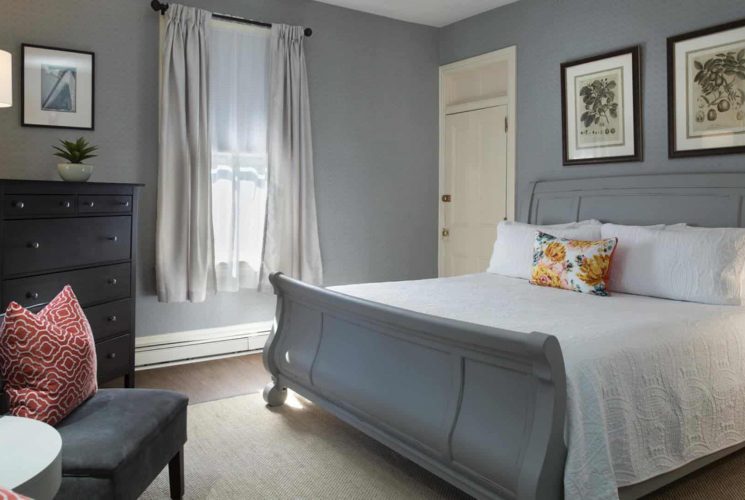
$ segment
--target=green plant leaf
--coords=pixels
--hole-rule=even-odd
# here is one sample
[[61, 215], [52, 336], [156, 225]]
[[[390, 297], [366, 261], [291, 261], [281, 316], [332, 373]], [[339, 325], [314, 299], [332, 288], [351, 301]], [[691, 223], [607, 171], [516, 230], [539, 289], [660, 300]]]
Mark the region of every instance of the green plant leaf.
[[84, 160], [98, 156], [93, 154], [99, 147], [91, 145], [83, 137], [79, 137], [76, 141], [71, 141], [60, 139], [61, 147], [54, 145], [51, 147], [56, 151], [53, 155], [64, 159], [71, 163], [82, 163]]

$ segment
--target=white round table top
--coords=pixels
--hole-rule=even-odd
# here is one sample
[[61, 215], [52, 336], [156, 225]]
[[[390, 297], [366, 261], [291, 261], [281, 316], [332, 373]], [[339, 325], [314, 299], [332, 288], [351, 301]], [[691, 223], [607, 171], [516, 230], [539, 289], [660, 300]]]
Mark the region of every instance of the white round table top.
[[[55, 494], [61, 479], [61, 450], [62, 442], [59, 433], [52, 427], [42, 422], [32, 419], [10, 416], [1, 416], [0, 421], [0, 475], [0, 483], [3, 487], [23, 493], [23, 491], [36, 490], [38, 486], [47, 486], [47, 490], [53, 487]], [[51, 482], [56, 484], [43, 485], [33, 484], [40, 482]]]

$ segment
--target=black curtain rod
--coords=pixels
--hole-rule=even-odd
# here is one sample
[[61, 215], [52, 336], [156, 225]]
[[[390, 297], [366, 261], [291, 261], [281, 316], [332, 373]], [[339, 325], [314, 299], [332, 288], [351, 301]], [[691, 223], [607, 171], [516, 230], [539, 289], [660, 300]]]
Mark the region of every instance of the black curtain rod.
[[[248, 19], [240, 17], [216, 13], [213, 13], [213, 18], [253, 25], [271, 28], [272, 24]], [[158, 0], [152, 0], [150, 5], [154, 11], [159, 11], [162, 16], [170, 8], [168, 3], [162, 3]], [[305, 28], [304, 33], [306, 37], [310, 37], [312, 34], [312, 28]]]

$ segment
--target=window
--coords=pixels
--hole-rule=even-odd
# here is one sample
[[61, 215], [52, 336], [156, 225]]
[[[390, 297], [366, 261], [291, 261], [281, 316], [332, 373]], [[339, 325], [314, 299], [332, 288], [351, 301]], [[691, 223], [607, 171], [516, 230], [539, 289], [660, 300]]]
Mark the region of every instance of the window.
[[216, 283], [218, 291], [236, 291], [240, 288], [256, 288], [258, 284], [264, 233], [267, 187], [267, 117], [268, 95], [268, 55], [270, 30], [245, 24], [214, 20], [211, 24], [210, 57], [210, 106], [212, 161], [212, 194]]

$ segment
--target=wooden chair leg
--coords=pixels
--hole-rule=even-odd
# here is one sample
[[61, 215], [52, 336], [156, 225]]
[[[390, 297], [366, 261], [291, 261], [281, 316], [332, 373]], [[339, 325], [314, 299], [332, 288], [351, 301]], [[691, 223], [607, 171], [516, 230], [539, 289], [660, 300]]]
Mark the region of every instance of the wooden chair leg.
[[169, 461], [169, 472], [170, 494], [172, 500], [179, 500], [183, 498], [184, 494], [184, 464], [183, 457], [184, 453], [183, 448]]
[[134, 388], [135, 386], [135, 373], [133, 369], [132, 368], [124, 377], [124, 387], [127, 388]]

